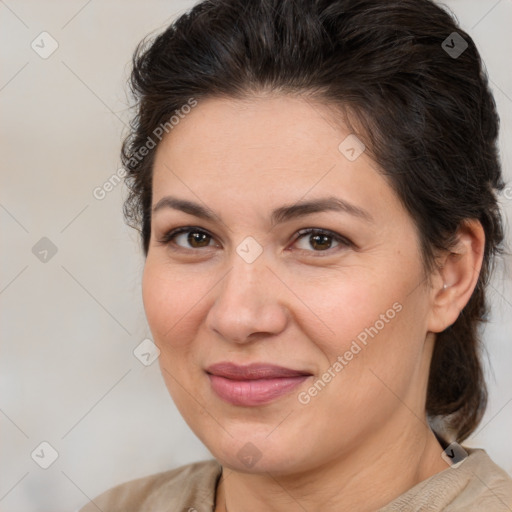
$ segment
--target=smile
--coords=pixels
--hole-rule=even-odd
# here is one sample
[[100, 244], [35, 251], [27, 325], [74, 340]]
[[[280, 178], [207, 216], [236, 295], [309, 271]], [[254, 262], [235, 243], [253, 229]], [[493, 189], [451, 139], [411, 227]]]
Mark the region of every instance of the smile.
[[208, 368], [207, 372], [213, 391], [223, 400], [233, 405], [246, 407], [263, 405], [271, 402], [289, 393], [310, 377], [310, 373], [267, 364], [254, 364], [247, 366], [241, 366], [230, 363], [219, 363]]

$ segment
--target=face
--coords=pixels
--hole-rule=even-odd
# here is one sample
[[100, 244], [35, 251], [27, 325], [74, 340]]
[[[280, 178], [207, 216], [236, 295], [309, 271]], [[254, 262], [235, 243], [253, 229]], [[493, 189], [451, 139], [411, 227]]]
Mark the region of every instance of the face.
[[202, 100], [159, 144], [154, 164], [152, 232], [143, 278], [143, 300], [150, 328], [161, 353], [159, 361], [168, 390], [187, 423], [221, 463], [238, 471], [288, 473], [307, 470], [346, 455], [374, 439], [383, 444], [416, 420], [410, 409], [423, 413], [429, 358], [426, 342], [429, 305], [415, 224], [365, 151], [359, 155], [348, 130], [332, 122], [330, 108], [298, 98], [270, 96], [244, 100], [212, 99]]

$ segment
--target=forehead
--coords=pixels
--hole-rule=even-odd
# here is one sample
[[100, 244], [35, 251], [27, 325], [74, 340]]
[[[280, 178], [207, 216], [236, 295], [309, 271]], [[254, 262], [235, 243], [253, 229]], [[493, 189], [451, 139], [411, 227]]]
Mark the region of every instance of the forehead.
[[[260, 208], [269, 208], [278, 201], [288, 203], [328, 193], [368, 207], [391, 206], [399, 207], [394, 193], [379, 171], [378, 167], [357, 143], [349, 129], [335, 122], [329, 107], [306, 99], [286, 96], [269, 96], [244, 99], [210, 98], [199, 102], [162, 140], [157, 150], [154, 167], [153, 186], [153, 205], [168, 193], [195, 200], [199, 198], [216, 202], [219, 207], [245, 204]], [[354, 151], [346, 153], [347, 146], [353, 146]]]
[[320, 151], [337, 157], [337, 146], [349, 132], [345, 129], [335, 126], [326, 107], [301, 98], [274, 95], [254, 97], [243, 99], [221, 98], [210, 98], [203, 100], [173, 128], [160, 145], [158, 152], [169, 151], [175, 156], [189, 152], [188, 159], [203, 158], [207, 153], [216, 163], [236, 155], [245, 169], [252, 163], [255, 155], [266, 158], [259, 164], [285, 164], [290, 161], [306, 160], [303, 164], [310, 166], [310, 161], [318, 158]]

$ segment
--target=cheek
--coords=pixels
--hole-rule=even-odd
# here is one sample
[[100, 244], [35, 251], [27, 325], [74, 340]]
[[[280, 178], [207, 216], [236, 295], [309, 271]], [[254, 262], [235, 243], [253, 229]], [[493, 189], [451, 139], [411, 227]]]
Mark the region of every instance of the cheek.
[[[326, 334], [325, 339], [331, 346], [331, 350], [338, 354], [342, 351], [346, 350], [351, 341], [358, 338], [364, 343], [364, 338], [369, 336], [367, 329], [376, 325], [378, 331], [384, 331], [401, 314], [396, 310], [400, 309], [402, 297], [400, 283], [394, 283], [386, 282], [370, 271], [352, 272], [345, 272], [332, 276], [324, 282], [304, 282], [299, 292], [310, 305], [312, 310], [324, 325]], [[318, 333], [310, 332], [311, 340], [318, 339]], [[308, 317], [313, 318], [311, 312]], [[369, 330], [374, 333], [374, 328]], [[305, 331], [309, 330], [304, 326]]]
[[[332, 436], [331, 440], [334, 444], [339, 431], [352, 432], [356, 423], [363, 434], [379, 425], [406, 400], [414, 381], [422, 355], [421, 308], [414, 298], [400, 296], [400, 290], [374, 286], [353, 288], [346, 286], [338, 294], [338, 305], [342, 308], [336, 311], [326, 303], [326, 308], [318, 315], [332, 320], [328, 325], [335, 331], [335, 335], [314, 338], [314, 332], [308, 334], [328, 359], [317, 378], [300, 398], [304, 401], [311, 399], [309, 415], [321, 409], [329, 410], [329, 414], [335, 419], [338, 427], [325, 436]], [[364, 299], [367, 292], [366, 300], [354, 305], [355, 298]], [[325, 386], [317, 380], [328, 382]]]
[[142, 292], [144, 307], [148, 323], [151, 329], [156, 344], [163, 350], [170, 345], [176, 348], [186, 345], [186, 341], [190, 339], [190, 333], [185, 336], [193, 324], [194, 311], [198, 301], [205, 293], [204, 286], [200, 286], [200, 282], [192, 276], [188, 278], [183, 271], [179, 272], [148, 257], [144, 269], [142, 280]]
[[[373, 272], [367, 268], [365, 272], [347, 272], [323, 283], [311, 283], [305, 288], [314, 312], [323, 322], [302, 322], [302, 329], [326, 357], [326, 369], [342, 356], [342, 362], [332, 371], [337, 375], [344, 374], [347, 380], [338, 379], [333, 389], [342, 383], [346, 392], [358, 394], [365, 393], [371, 383], [375, 384], [376, 378], [369, 370], [372, 369], [388, 381], [400, 380], [399, 373], [405, 380], [418, 363], [425, 332], [425, 300], [419, 288], [411, 294], [411, 283], [416, 283], [416, 272], [407, 273], [396, 268], [388, 268], [386, 272]], [[327, 325], [322, 328], [322, 335], [313, 325]], [[307, 318], [315, 318], [309, 312]]]

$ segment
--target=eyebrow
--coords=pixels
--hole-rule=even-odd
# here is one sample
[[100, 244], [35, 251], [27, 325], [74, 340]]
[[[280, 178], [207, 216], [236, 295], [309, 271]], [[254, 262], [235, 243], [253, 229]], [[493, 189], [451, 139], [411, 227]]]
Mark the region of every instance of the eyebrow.
[[[375, 221], [369, 212], [344, 200], [332, 196], [308, 201], [303, 201], [287, 206], [280, 207], [272, 211], [271, 216], [271, 225], [273, 226], [297, 218], [316, 213], [329, 211], [342, 212], [362, 219], [371, 223]], [[181, 199], [171, 196], [165, 196], [156, 203], [152, 210], [153, 214], [164, 208], [169, 208], [183, 212], [210, 221], [218, 220], [220, 217], [207, 207], [191, 201]]]

